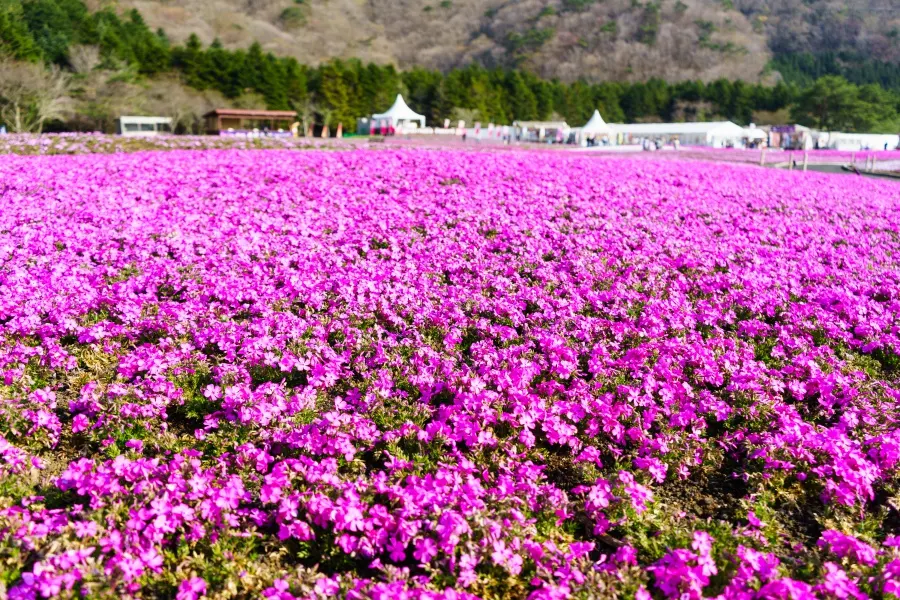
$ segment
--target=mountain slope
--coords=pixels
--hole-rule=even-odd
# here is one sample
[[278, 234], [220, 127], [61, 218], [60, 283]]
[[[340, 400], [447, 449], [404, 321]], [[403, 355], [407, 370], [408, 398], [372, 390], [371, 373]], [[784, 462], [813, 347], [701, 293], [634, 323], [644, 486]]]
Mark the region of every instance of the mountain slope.
[[900, 7], [895, 0], [661, 0], [646, 2], [634, 0], [179, 0], [119, 0], [120, 8], [137, 8], [152, 27], [162, 27], [174, 41], [181, 41], [194, 32], [207, 44], [217, 37], [228, 47], [244, 47], [257, 40], [268, 50], [312, 65], [334, 57], [355, 58], [407, 68], [416, 65], [444, 70], [476, 61], [486, 65], [523, 66], [544, 77], [572, 81], [581, 77], [592, 81], [639, 80], [660, 76], [669, 80], [730, 78], [754, 81], [765, 78], [765, 68], [774, 53], [847, 50], [893, 61], [900, 59]]

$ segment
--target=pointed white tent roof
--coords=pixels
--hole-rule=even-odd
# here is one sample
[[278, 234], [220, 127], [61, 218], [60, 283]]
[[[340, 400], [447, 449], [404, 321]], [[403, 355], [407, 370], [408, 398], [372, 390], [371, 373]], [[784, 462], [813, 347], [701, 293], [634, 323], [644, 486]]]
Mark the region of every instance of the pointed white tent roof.
[[582, 134], [610, 133], [612, 128], [604, 121], [598, 110], [595, 110], [591, 118], [581, 129]]
[[408, 107], [401, 94], [398, 94], [394, 103], [388, 110], [382, 113], [372, 115], [372, 120], [386, 119], [390, 119], [395, 123], [402, 121], [418, 121], [421, 127], [425, 127], [425, 117], [415, 112]]

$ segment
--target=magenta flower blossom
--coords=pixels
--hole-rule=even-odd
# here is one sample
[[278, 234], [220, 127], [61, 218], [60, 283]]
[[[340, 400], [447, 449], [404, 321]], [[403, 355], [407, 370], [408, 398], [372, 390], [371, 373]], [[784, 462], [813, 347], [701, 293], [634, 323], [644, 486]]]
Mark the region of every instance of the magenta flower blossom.
[[876, 564], [877, 560], [877, 552], [872, 546], [860, 541], [853, 537], [834, 530], [826, 530], [822, 535], [817, 545], [826, 548], [840, 558], [850, 558], [862, 565], [870, 566]]
[[176, 600], [196, 600], [206, 594], [206, 582], [201, 577], [193, 577], [184, 581], [179, 585], [178, 592], [176, 595]]

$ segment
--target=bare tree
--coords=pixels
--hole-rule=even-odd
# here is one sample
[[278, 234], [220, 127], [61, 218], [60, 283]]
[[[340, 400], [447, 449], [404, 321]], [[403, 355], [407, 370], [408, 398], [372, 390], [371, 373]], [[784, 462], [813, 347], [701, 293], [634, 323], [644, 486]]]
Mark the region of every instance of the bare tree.
[[173, 79], [165, 79], [152, 82], [149, 86], [144, 107], [154, 114], [171, 118], [173, 132], [181, 127], [188, 129], [193, 126], [194, 117], [202, 108], [198, 109], [194, 98], [189, 95], [178, 81]]
[[116, 118], [122, 115], [140, 113], [140, 105], [144, 98], [144, 91], [141, 86], [126, 80], [122, 72], [99, 70], [94, 70], [82, 79], [75, 90], [76, 104], [76, 115], [79, 126], [109, 133], [114, 131]]
[[10, 131], [20, 133], [35, 132], [40, 133], [47, 121], [64, 117], [71, 109], [71, 99], [68, 94], [70, 81], [69, 76], [53, 65], [49, 70], [40, 65], [4, 59], [0, 61], [0, 115]]
[[262, 95], [256, 92], [244, 90], [246, 91], [232, 101], [234, 108], [247, 109], [258, 109], [265, 110], [267, 106], [265, 99]]
[[168, 77], [151, 81], [148, 85], [143, 106], [144, 110], [153, 114], [171, 117], [173, 129], [193, 133], [199, 133], [202, 129], [202, 119], [205, 114], [215, 108], [225, 106], [229, 103], [218, 91], [207, 91], [203, 92], [191, 89], [176, 78]]
[[100, 54], [99, 47], [91, 45], [75, 45], [71, 47], [69, 54], [69, 61], [74, 72], [78, 74], [87, 74], [94, 70], [100, 63]]

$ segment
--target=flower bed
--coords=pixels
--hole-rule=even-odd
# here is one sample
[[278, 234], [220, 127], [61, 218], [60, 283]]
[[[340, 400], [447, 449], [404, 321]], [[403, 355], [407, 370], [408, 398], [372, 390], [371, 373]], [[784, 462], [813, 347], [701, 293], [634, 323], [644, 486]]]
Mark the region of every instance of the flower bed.
[[226, 151], [0, 158], [0, 375], [0, 587], [13, 599], [82, 595], [87, 597], [450, 598], [836, 598], [897, 595], [900, 584], [898, 317], [900, 306], [897, 183], [735, 166], [637, 160], [603, 161], [554, 153], [358, 152]]

